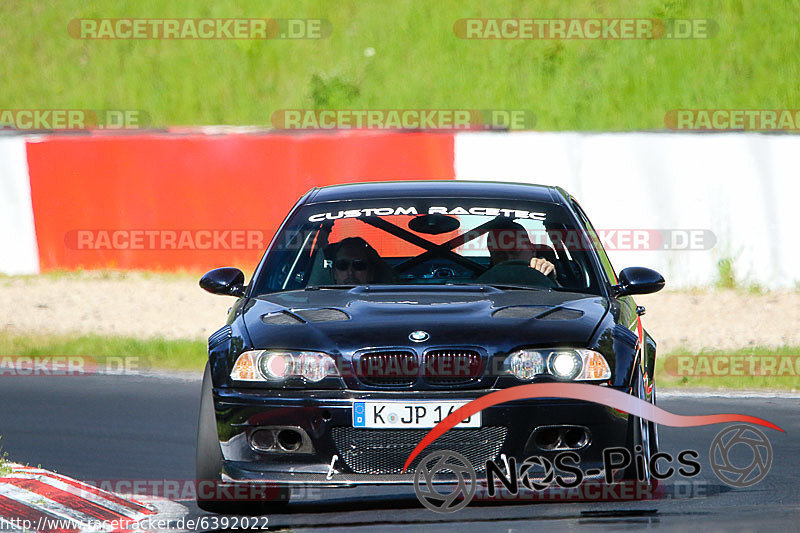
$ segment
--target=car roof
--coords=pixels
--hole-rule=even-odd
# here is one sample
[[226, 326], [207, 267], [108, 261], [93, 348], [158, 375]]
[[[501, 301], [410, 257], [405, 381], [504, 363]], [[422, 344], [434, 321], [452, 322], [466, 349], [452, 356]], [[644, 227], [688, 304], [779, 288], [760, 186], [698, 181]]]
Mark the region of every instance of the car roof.
[[515, 200], [528, 200], [563, 204], [568, 194], [559, 187], [507, 182], [439, 180], [424, 180], [416, 181], [367, 182], [335, 185], [312, 189], [308, 194], [305, 203], [309, 204], [338, 201], [398, 198], [420, 198], [443, 197], [487, 198]]

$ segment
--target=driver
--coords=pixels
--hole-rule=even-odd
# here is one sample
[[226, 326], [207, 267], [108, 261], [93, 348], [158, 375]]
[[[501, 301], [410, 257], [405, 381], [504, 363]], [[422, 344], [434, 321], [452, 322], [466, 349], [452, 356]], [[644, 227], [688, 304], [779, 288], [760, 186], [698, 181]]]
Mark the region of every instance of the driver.
[[531, 241], [527, 232], [521, 224], [508, 219], [499, 227], [490, 230], [487, 234], [487, 247], [490, 253], [490, 268], [502, 262], [515, 260], [527, 262], [530, 267], [555, 280], [555, 266], [549, 261], [540, 257], [536, 257], [537, 253], [534, 245]]
[[333, 278], [335, 283], [341, 285], [360, 285], [372, 283], [375, 278], [376, 270], [381, 259], [376, 250], [361, 237], [348, 237], [332, 245], [334, 249], [333, 260]]

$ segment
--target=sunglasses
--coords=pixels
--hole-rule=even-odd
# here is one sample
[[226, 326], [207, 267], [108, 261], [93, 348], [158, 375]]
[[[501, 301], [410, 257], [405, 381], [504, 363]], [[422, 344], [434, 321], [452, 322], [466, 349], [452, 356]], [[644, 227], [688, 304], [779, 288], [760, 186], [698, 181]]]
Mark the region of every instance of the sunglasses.
[[341, 271], [345, 271], [349, 269], [352, 263], [353, 269], [357, 271], [363, 271], [369, 269], [369, 264], [367, 261], [359, 259], [351, 260], [343, 259], [339, 259], [334, 261], [333, 265], [335, 269]]

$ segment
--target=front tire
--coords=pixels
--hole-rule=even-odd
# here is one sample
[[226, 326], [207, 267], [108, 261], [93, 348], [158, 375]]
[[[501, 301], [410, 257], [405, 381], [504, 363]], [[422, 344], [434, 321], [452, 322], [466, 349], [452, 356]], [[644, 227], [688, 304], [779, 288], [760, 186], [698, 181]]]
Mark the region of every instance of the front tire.
[[[639, 417], [632, 417], [631, 437], [629, 449], [632, 455], [631, 465], [625, 470], [624, 478], [628, 480], [634, 480], [641, 483], [652, 485], [655, 480], [652, 476], [649, 465], [652, 455], [658, 451], [658, 438], [655, 423]], [[637, 371], [635, 380], [637, 393], [635, 397], [647, 402], [647, 397], [645, 393], [644, 382], [641, 376], [641, 372]], [[644, 459], [643, 471], [637, 467], [637, 455]], [[639, 453], [635, 450], [639, 446]]]
[[[223, 457], [219, 442], [214, 405], [210, 367], [207, 362], [203, 378], [196, 446], [196, 470], [197, 504], [203, 511], [219, 514], [232, 514], [255, 515], [282, 510], [288, 503], [289, 499], [288, 489], [281, 488], [277, 500], [252, 502], [223, 501], [216, 499], [210, 499], [204, 496], [226, 493], [215, 489], [223, 482], [221, 477]], [[209, 488], [210, 483], [215, 486]]]

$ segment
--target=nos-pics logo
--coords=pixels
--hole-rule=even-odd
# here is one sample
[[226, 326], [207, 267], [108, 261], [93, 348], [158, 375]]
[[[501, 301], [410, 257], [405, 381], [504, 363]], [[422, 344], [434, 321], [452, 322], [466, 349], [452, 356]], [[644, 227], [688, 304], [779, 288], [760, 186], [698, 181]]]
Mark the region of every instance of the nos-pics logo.
[[[464, 455], [448, 450], [441, 450], [430, 453], [421, 460], [415, 469], [414, 488], [418, 499], [426, 508], [439, 513], [451, 513], [464, 508], [471, 502], [476, 493], [478, 482], [475, 468]], [[718, 433], [713, 440], [709, 450], [709, 457], [712, 469], [719, 480], [732, 487], [743, 488], [758, 484], [770, 470], [773, 458], [772, 447], [766, 435], [755, 427], [743, 424], [728, 427]], [[552, 476], [545, 477], [552, 480]]]

